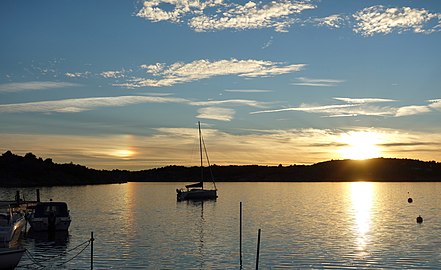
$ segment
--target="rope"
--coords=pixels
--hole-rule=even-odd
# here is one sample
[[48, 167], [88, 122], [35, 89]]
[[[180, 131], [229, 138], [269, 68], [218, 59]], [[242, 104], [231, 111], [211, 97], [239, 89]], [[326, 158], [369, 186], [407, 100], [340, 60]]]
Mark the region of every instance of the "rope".
[[71, 261], [77, 257], [90, 245], [90, 241], [88, 241], [88, 244], [74, 256], [70, 259], [62, 263], [57, 265], [57, 266], [61, 266], [65, 264], [66, 264]]
[[34, 263], [32, 264], [21, 265], [17, 267], [29, 268], [30, 266], [34, 266], [31, 268], [42, 269], [48, 267], [40, 263], [44, 262], [48, 262], [54, 259], [67, 254], [68, 253], [75, 250], [84, 245], [85, 245], [79, 252], [70, 259], [64, 262], [57, 265], [55, 266], [61, 266], [71, 261], [77, 257], [90, 245], [91, 241], [92, 240], [88, 240], [80, 244], [75, 247], [56, 255], [46, 259], [37, 259], [33, 257], [31, 253], [27, 250], [26, 249], [26, 253], [27, 257]]

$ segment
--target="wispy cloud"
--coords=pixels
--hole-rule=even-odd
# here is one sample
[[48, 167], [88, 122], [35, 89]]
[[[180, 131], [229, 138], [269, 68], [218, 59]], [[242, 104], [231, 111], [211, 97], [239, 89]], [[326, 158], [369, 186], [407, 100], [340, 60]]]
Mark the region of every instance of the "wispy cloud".
[[331, 15], [326, 17], [320, 18], [315, 18], [311, 20], [314, 23], [320, 26], [324, 26], [332, 28], [339, 28], [343, 26], [348, 20], [348, 17], [343, 15], [335, 14], [336, 15]]
[[158, 63], [151, 65], [141, 65], [141, 68], [145, 69], [146, 73], [152, 76], [160, 77], [159, 79], [141, 78], [137, 78], [124, 83], [114, 85], [133, 88], [149, 86], [154, 87], [162, 87], [205, 79], [218, 76], [236, 75], [242, 77], [265, 77], [297, 72], [307, 65], [303, 64], [293, 64], [289, 65], [284, 63], [258, 60], [243, 60], [232, 59], [228, 60], [211, 61], [207, 60], [198, 60], [188, 63], [178, 62], [168, 66], [162, 63]]
[[105, 78], [124, 78], [125, 74], [125, 73], [124, 69], [123, 71], [105, 71], [100, 73], [101, 76]]
[[293, 83], [293, 85], [306, 86], [325, 87], [330, 87], [337, 86], [342, 83], [346, 81], [342, 80], [328, 79], [314, 79], [302, 77], [297, 78], [297, 80], [299, 82]]
[[430, 107], [428, 106], [422, 106], [410, 105], [412, 106], [407, 106], [401, 107], [396, 110], [395, 116], [399, 117], [402, 116], [416, 115], [417, 114], [425, 113], [430, 111]]
[[69, 78], [86, 78], [92, 75], [92, 73], [88, 71], [84, 72], [66, 72], [64, 75]]
[[15, 92], [33, 90], [41, 90], [54, 89], [61, 88], [76, 87], [81, 85], [73, 83], [66, 82], [62, 82], [42, 81], [29, 81], [31, 82], [10, 83], [4, 84], [0, 84], [0, 92]]
[[[73, 113], [96, 109], [102, 107], [115, 107], [126, 106], [134, 104], [151, 103], [175, 103], [184, 104], [190, 106], [200, 107], [207, 106], [211, 107], [220, 105], [227, 106], [245, 106], [262, 108], [272, 103], [243, 99], [219, 100], [201, 101], [197, 101], [176, 97], [171, 97], [164, 95], [157, 95], [153, 93], [141, 96], [127, 96], [83, 98], [45, 101], [9, 104], [0, 104], [0, 112], [9, 113], [32, 112], [48, 112]], [[221, 108], [223, 115], [227, 115], [228, 110]], [[208, 115], [207, 111], [203, 112]]]
[[324, 115], [328, 117], [337, 117], [360, 116], [379, 116], [400, 117], [420, 114], [429, 112], [433, 109], [437, 109], [441, 107], [437, 100], [430, 100], [428, 105], [413, 105], [397, 107], [385, 106], [378, 106], [370, 105], [376, 103], [394, 102], [397, 100], [377, 98], [334, 98], [334, 99], [345, 102], [347, 104], [318, 105], [308, 104], [302, 104], [297, 107], [284, 108], [278, 109], [264, 110], [253, 112], [251, 114], [284, 112], [289, 111], [301, 111], [311, 113], [316, 113]]
[[345, 98], [335, 97], [334, 99], [348, 103], [357, 104], [376, 103], [389, 102], [393, 102], [397, 101], [392, 99], [374, 98]]
[[272, 92], [272, 90], [258, 89], [226, 89], [223, 91], [227, 92], [244, 93], [261, 93]]
[[[427, 10], [407, 7], [397, 8], [387, 8], [381, 5], [369, 7], [357, 12], [353, 16], [357, 22], [353, 30], [357, 33], [359, 33], [364, 36], [371, 36], [375, 34], [388, 34], [394, 31], [401, 33], [405, 31], [412, 31], [416, 33], [432, 33], [436, 31], [440, 31], [441, 23], [440, 24], [441, 17], [441, 13], [432, 13]], [[435, 22], [436, 26], [429, 26], [431, 22]]]
[[197, 118], [205, 119], [209, 119], [223, 121], [230, 121], [234, 118], [235, 110], [227, 108], [215, 107], [204, 107], [206, 108], [202, 108], [198, 109], [198, 113]]
[[124, 106], [132, 104], [149, 103], [188, 103], [189, 101], [185, 99], [168, 97], [146, 96], [120, 96], [116, 97], [105, 97], [83, 98], [48, 101], [8, 104], [0, 104], [0, 112], [14, 113], [19, 112], [79, 112], [94, 109], [100, 107], [107, 107]]
[[199, 106], [206, 106], [227, 105], [243, 105], [253, 107], [261, 107], [259, 108], [265, 107], [272, 103], [266, 102], [261, 102], [254, 100], [236, 99], [232, 99], [230, 100], [220, 100], [200, 101], [194, 101], [190, 102], [190, 105]]

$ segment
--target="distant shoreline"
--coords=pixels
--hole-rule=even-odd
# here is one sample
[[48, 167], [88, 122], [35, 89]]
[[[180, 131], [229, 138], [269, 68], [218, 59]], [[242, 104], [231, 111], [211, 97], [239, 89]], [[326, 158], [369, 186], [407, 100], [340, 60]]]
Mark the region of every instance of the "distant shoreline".
[[[382, 182], [441, 182], [441, 163], [433, 161], [422, 161], [410, 159], [382, 158], [363, 160], [334, 160], [322, 162], [311, 165], [300, 165], [280, 166], [239, 165], [220, 166], [214, 165], [210, 168], [217, 182], [350, 182], [359, 181]], [[0, 158], [0, 187], [30, 187], [111, 184], [133, 182], [187, 182], [200, 181], [201, 167], [169, 166], [139, 171], [117, 170], [98, 170], [75, 164], [54, 164], [51, 159], [41, 159], [30, 153], [23, 156], [19, 156], [7, 151]], [[204, 167], [206, 176], [210, 174], [209, 169]]]

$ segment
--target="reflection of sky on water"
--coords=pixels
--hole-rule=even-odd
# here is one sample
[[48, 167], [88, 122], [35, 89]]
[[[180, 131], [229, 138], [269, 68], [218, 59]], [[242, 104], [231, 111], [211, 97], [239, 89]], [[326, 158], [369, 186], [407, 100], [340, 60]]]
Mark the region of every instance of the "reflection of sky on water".
[[367, 253], [366, 249], [369, 241], [369, 234], [371, 223], [371, 210], [373, 202], [373, 183], [367, 182], [354, 182], [350, 184], [352, 208], [351, 210], [354, 215], [355, 222], [354, 225], [354, 229], [356, 236], [355, 243], [360, 256], [365, 256]]

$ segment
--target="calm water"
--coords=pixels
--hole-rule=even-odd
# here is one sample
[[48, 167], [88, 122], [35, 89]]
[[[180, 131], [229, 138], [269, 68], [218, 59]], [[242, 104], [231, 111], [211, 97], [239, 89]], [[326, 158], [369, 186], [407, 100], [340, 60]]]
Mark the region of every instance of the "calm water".
[[[239, 269], [239, 202], [243, 201], [243, 269], [255, 269], [257, 230], [262, 229], [261, 242], [260, 269], [324, 269], [328, 268], [345, 269], [383, 268], [398, 269], [428, 269], [441, 268], [441, 183], [218, 183], [219, 200], [204, 203], [176, 202], [174, 190], [182, 185], [178, 183], [132, 183], [117, 185], [42, 188], [41, 192], [43, 201], [51, 198], [68, 202], [73, 221], [67, 238], [57, 237], [55, 241], [48, 241], [45, 236], [33, 236], [22, 240], [22, 245], [28, 249], [35, 259], [42, 260], [61, 253], [57, 260], [41, 263], [51, 269], [90, 269], [90, 249], [87, 249], [76, 258], [60, 267], [56, 265], [72, 258], [78, 252], [69, 250], [89, 239], [90, 231], [94, 231], [94, 268], [100, 269]], [[15, 189], [0, 189], [2, 199], [14, 198]], [[22, 258], [20, 269], [33, 262], [27, 257]], [[22, 190], [28, 198], [34, 198], [35, 190]], [[416, 218], [420, 214], [424, 219], [423, 224], [416, 224]], [[409, 196], [415, 201], [411, 204], [406, 201]]]

